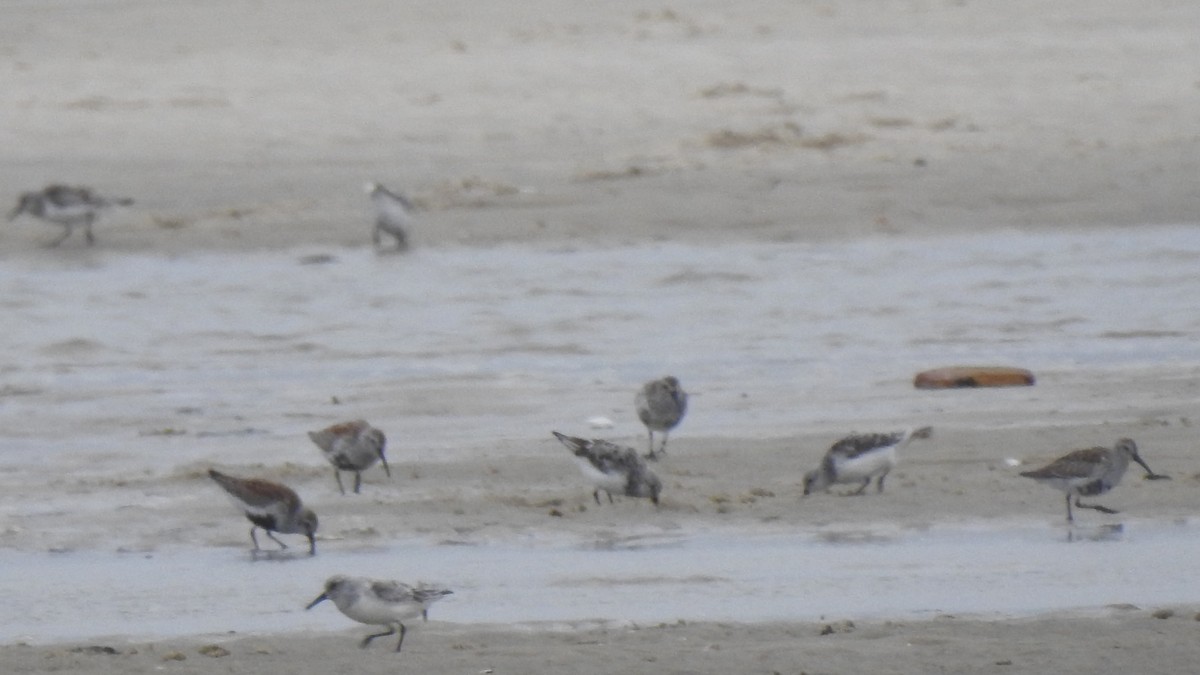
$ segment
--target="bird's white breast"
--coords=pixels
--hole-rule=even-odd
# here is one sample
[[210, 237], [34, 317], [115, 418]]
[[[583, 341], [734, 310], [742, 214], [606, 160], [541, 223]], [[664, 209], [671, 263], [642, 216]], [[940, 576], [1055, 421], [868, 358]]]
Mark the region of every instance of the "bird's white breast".
[[573, 456], [581, 471], [588, 480], [598, 488], [615, 492], [623, 490], [627, 481], [627, 477], [622, 472], [605, 473], [601, 471], [585, 457]]
[[835, 468], [838, 482], [848, 482], [859, 481], [891, 469], [897, 465], [897, 455], [894, 447], [886, 447], [866, 452], [852, 458], [835, 458]]
[[421, 605], [414, 600], [409, 600], [398, 602], [384, 602], [371, 593], [365, 593], [350, 599], [340, 598], [334, 600], [338, 607], [347, 617], [359, 622], [369, 624], [384, 624], [411, 619], [421, 615]]

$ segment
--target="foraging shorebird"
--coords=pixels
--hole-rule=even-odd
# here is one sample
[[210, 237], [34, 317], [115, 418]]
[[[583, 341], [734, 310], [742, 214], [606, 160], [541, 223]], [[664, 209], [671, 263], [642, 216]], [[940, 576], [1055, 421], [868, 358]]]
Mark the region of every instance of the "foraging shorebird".
[[603, 490], [608, 494], [609, 502], [613, 502], [612, 493], [617, 492], [634, 498], [648, 498], [657, 506], [662, 486], [660, 480], [633, 448], [624, 447], [604, 440], [589, 440], [565, 435], [555, 431], [553, 435], [571, 451], [581, 471], [595, 486], [593, 494], [596, 503], [600, 504], [599, 492]]
[[133, 199], [125, 198], [107, 199], [94, 194], [89, 188], [52, 184], [37, 192], [26, 192], [22, 194], [16, 207], [10, 212], [8, 217], [11, 222], [23, 213], [63, 226], [65, 230], [62, 236], [50, 243], [47, 247], [56, 247], [70, 236], [75, 226], [80, 225], [84, 227], [85, 237], [88, 245], [93, 245], [95, 240], [92, 230], [92, 225], [101, 210], [113, 205], [129, 205], [133, 203]]
[[1021, 472], [1021, 476], [1029, 478], [1064, 492], [1066, 497], [1067, 521], [1073, 523], [1072, 498], [1074, 494], [1074, 506], [1096, 510], [1108, 514], [1115, 514], [1119, 512], [1097, 504], [1084, 504], [1080, 502], [1081, 496], [1094, 496], [1106, 493], [1120, 482], [1131, 461], [1138, 463], [1146, 471], [1145, 478], [1151, 480], [1169, 479], [1169, 476], [1154, 473], [1140, 456], [1135, 442], [1128, 438], [1121, 438], [1113, 448], [1097, 447], [1073, 451], [1036, 470]]
[[928, 438], [932, 432], [932, 427], [922, 427], [894, 433], [852, 434], [834, 443], [823, 457], [820, 467], [807, 473], [804, 479], [804, 496], [818, 490], [825, 491], [832, 484], [861, 482], [859, 488], [851, 494], [862, 495], [872, 479], [878, 476], [877, 491], [882, 493], [885, 477], [897, 463], [897, 450], [903, 447], [911, 440]]
[[361, 472], [381, 461], [387, 477], [391, 477], [385, 454], [386, 439], [384, 433], [363, 420], [356, 420], [333, 425], [321, 430], [308, 432], [308, 436], [321, 450], [324, 456], [335, 467], [335, 476], [341, 495], [345, 492], [340, 476], [341, 471], [351, 471], [355, 473], [354, 493], [359, 494], [362, 480]]
[[[663, 378], [645, 383], [635, 396], [635, 408], [639, 418], [646, 427], [649, 435], [649, 452], [646, 457], [651, 460], [656, 460], [659, 453], [664, 454], [668, 438], [668, 432], [679, 424], [686, 412], [687, 406], [687, 396], [676, 377], [667, 376]], [[662, 432], [662, 443], [657, 453], [654, 447], [654, 431]]]
[[253, 525], [250, 531], [255, 553], [260, 550], [254, 530], [261, 528], [283, 549], [289, 548], [271, 533], [304, 534], [310, 542], [310, 555], [315, 555], [315, 535], [318, 525], [318, 519], [314, 512], [303, 505], [297, 494], [287, 486], [262, 479], [244, 479], [235, 477], [210, 469], [208, 475], [229, 494]]
[[414, 587], [400, 582], [334, 575], [327, 580], [323, 592], [307, 606], [307, 610], [326, 600], [332, 600], [340, 612], [353, 620], [366, 624], [388, 626], [388, 631], [366, 636], [360, 643], [360, 648], [366, 648], [373, 639], [394, 634], [399, 630], [399, 638], [395, 651], [400, 652], [407, 630], [404, 621], [419, 616], [426, 616], [430, 604], [454, 592], [421, 583]]
[[365, 188], [375, 207], [377, 216], [372, 233], [373, 244], [377, 247], [381, 245], [384, 232], [396, 240], [395, 251], [405, 251], [409, 247], [406, 230], [415, 221], [411, 213], [414, 208], [413, 204], [402, 195], [390, 191], [378, 182], [367, 183]]

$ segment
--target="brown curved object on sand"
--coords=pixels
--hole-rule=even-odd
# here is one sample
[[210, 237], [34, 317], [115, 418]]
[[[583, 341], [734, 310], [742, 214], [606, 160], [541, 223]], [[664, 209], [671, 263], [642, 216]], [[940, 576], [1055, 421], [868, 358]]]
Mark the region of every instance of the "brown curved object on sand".
[[918, 373], [914, 380], [914, 387], [921, 389], [992, 387], [1031, 386], [1035, 383], [1035, 377], [1031, 371], [1019, 368], [992, 366], [958, 366], [939, 368]]

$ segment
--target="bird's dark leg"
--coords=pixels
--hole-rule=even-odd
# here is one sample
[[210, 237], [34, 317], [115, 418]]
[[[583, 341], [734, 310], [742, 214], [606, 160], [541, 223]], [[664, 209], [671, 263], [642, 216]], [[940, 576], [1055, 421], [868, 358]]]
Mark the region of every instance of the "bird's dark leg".
[[888, 472], [885, 472], [879, 476], [877, 483], [877, 493], [883, 493], [884, 481]]
[[1074, 505], [1080, 508], [1086, 508], [1096, 510], [1108, 514], [1116, 514], [1120, 512], [1101, 505], [1093, 505], [1083, 504], [1079, 501], [1079, 497], [1077, 495]]
[[89, 246], [94, 245], [95, 241], [92, 229], [94, 218], [90, 213], [84, 223], [86, 241]]
[[257, 526], [252, 526], [250, 533], [251, 538], [254, 545], [254, 551], [258, 551], [261, 550], [256, 538], [255, 530], [257, 529]]
[[381, 241], [381, 228], [377, 222], [372, 232], [372, 241], [374, 246], [378, 247]]
[[606, 490], [605, 491], [608, 497], [610, 504], [614, 503], [613, 499], [612, 494], [610, 491]]
[[394, 634], [396, 632], [395, 627], [389, 624], [387, 631], [382, 633], [367, 635], [360, 643], [360, 648], [366, 648], [373, 639]]
[[658, 460], [654, 448], [653, 431], [648, 431], [649, 439], [649, 451], [645, 458], [652, 461]]
[[281, 548], [281, 550], [289, 548], [286, 544], [280, 540], [276, 538], [270, 530], [264, 530], [269, 538], [277, 543]]
[[600, 488], [596, 488], [593, 494], [596, 504], [600, 506], [601, 502], [598, 495], [599, 495]]
[[354, 493], [359, 495], [361, 486], [361, 471], [355, 471], [355, 478]]
[[668, 431], [663, 431], [663, 439], [659, 450], [659, 454], [663, 455], [667, 454], [666, 449], [669, 433]]
[[399, 623], [400, 634], [397, 645], [395, 652], [400, 652], [406, 633], [406, 628], [403, 623]]
[[335, 467], [335, 477], [341, 494], [344, 495], [345, 491], [342, 482], [340, 478], [340, 470]]
[[1071, 505], [1071, 496], [1070, 492], [1067, 492], [1066, 496], [1067, 518], [1068, 522], [1073, 524], [1073, 515]]

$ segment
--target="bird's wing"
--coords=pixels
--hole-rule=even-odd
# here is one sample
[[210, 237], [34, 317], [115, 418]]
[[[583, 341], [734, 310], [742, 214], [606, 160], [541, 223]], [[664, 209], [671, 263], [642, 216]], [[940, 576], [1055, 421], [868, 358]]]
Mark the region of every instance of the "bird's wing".
[[869, 451], [897, 444], [904, 437], [902, 432], [882, 434], [878, 433], [866, 434], [851, 434], [841, 439], [832, 445], [827, 454], [831, 456], [836, 456], [851, 459]]
[[1102, 473], [1108, 457], [1108, 449], [1097, 447], [1074, 451], [1057, 459], [1048, 465], [1039, 469], [1022, 473], [1025, 477], [1047, 479], [1056, 478], [1061, 479], [1082, 478]]
[[371, 592], [381, 600], [385, 602], [396, 603], [409, 601], [414, 599], [414, 592], [413, 588], [406, 584], [396, 581], [373, 581], [370, 586]]

